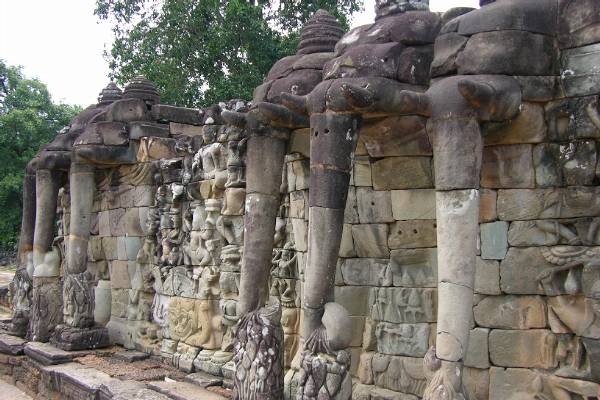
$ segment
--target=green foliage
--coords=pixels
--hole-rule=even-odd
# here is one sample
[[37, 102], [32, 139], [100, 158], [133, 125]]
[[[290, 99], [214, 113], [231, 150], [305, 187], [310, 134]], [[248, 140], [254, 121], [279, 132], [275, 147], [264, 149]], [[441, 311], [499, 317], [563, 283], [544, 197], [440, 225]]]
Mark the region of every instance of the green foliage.
[[316, 10], [323, 8], [335, 14], [344, 26], [348, 25], [347, 18], [362, 7], [362, 0], [319, 0], [310, 2], [294, 0], [267, 1], [263, 0], [248, 1], [242, 0], [96, 0], [96, 13], [100, 19], [111, 21], [116, 38], [109, 56], [112, 75], [120, 84], [124, 84], [136, 75], [143, 74], [158, 85], [163, 102], [183, 106], [205, 106], [233, 98], [251, 99], [253, 89], [260, 84], [272, 65], [280, 58], [295, 53], [300, 28]]
[[81, 108], [63, 104], [54, 104], [46, 86], [38, 80], [26, 78], [19, 67], [8, 66], [0, 58], [0, 166], [0, 234], [0, 248], [4, 250], [14, 250], [19, 237], [22, 206], [22, 187], [25, 168], [30, 159], [34, 157], [41, 147], [52, 139], [60, 129], [67, 125], [74, 116], [81, 111]]

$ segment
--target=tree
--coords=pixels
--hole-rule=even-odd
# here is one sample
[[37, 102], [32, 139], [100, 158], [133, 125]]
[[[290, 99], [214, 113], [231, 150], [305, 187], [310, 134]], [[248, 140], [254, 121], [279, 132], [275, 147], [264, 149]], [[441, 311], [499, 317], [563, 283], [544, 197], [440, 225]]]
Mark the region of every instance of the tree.
[[0, 249], [13, 251], [17, 243], [20, 229], [22, 206], [22, 186], [26, 165], [36, 154], [43, 145], [51, 141], [58, 131], [69, 123], [74, 116], [81, 111], [80, 107], [53, 103], [47, 88], [43, 83], [36, 79], [29, 79], [24, 76], [20, 67], [8, 66], [0, 58], [0, 162], [1, 166], [0, 171]]
[[205, 106], [233, 98], [251, 99], [254, 87], [258, 86], [275, 61], [295, 52], [299, 31], [306, 20], [319, 8], [326, 9], [336, 15], [344, 26], [348, 26], [348, 17], [362, 7], [362, 0], [319, 0], [310, 2], [294, 0], [267, 1], [263, 0], [248, 1], [244, 0], [96, 0], [96, 13], [100, 19], [110, 21], [115, 35], [115, 41], [109, 55], [112, 77], [122, 84], [139, 74], [143, 74], [156, 84], [161, 94], [163, 102], [183, 106]]

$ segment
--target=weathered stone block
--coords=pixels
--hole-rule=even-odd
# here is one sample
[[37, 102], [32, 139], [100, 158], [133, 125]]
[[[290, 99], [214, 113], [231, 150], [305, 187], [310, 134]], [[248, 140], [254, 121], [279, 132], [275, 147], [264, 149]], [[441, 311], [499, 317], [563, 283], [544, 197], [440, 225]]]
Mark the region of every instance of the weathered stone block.
[[352, 226], [352, 234], [357, 254], [360, 257], [385, 258], [389, 258], [389, 249], [387, 245], [388, 225], [384, 224], [361, 224]]
[[127, 261], [113, 260], [115, 261], [110, 262], [110, 274], [111, 288], [116, 289], [127, 289], [131, 288], [131, 284]]
[[295, 191], [290, 193], [290, 199], [289, 218], [297, 218], [304, 219], [308, 218], [308, 195], [307, 191]]
[[287, 163], [287, 174], [288, 192], [297, 190], [301, 190], [308, 189], [310, 180], [310, 174], [309, 159], [300, 159]]
[[545, 139], [547, 130], [546, 123], [544, 116], [544, 108], [539, 104], [528, 102], [524, 102], [520, 113], [512, 120], [505, 122], [492, 122], [483, 124], [482, 131], [485, 146], [496, 145], [502, 145], [532, 143], [541, 143]]
[[597, 118], [592, 110], [597, 106], [598, 96], [589, 96], [587, 97], [580, 97], [568, 98], [549, 102], [545, 106], [545, 113], [548, 130], [548, 138], [553, 141], [570, 141], [583, 138], [596, 138], [600, 137], [600, 130], [594, 121]]
[[483, 369], [486, 369], [490, 367], [489, 358], [488, 335], [490, 330], [483, 328], [475, 328], [470, 331], [467, 351], [465, 359], [465, 366]]
[[533, 169], [532, 146], [525, 144], [518, 145], [496, 146], [484, 148], [481, 175], [481, 183], [482, 187], [491, 188], [534, 188], [535, 182]]
[[203, 131], [203, 127], [201, 126], [186, 124], [174, 122], [170, 122], [169, 127], [171, 135], [176, 136], [182, 135], [185, 136], [202, 136]]
[[159, 124], [147, 122], [141, 122], [138, 121], [129, 123], [130, 130], [129, 135], [131, 139], [140, 139], [143, 137], [168, 137], [170, 132], [169, 130], [169, 126], [164, 124]]
[[475, 322], [480, 326], [490, 328], [515, 329], [521, 329], [544, 328], [547, 322], [546, 315], [546, 305], [542, 298], [538, 296], [491, 296], [483, 299], [473, 308]]
[[369, 156], [374, 157], [415, 156], [432, 156], [432, 150], [426, 130], [426, 119], [419, 116], [394, 116], [375, 121], [366, 121], [364, 126], [361, 129], [361, 134], [360, 138], [364, 138], [364, 143]]
[[505, 257], [508, 247], [508, 241], [507, 237], [509, 224], [503, 221], [497, 221], [499, 222], [488, 223], [480, 225], [481, 243], [481, 258], [489, 260], [501, 260]]
[[448, 75], [456, 72], [457, 68], [456, 61], [457, 56], [464, 48], [469, 38], [453, 32], [449, 32], [449, 33], [441, 35], [436, 38], [434, 49], [434, 58], [431, 65], [431, 75], [435, 77], [440, 76]]
[[494, 365], [508, 367], [544, 368], [545, 369], [553, 368], [557, 366], [557, 361], [555, 355], [557, 341], [556, 337], [552, 332], [545, 330], [529, 330], [525, 331], [507, 330], [492, 330], [489, 336], [490, 359]]
[[429, 220], [409, 220], [407, 221], [397, 221], [390, 225], [390, 234], [388, 240], [388, 246], [392, 249], [407, 249], [429, 247], [436, 247], [436, 222]]
[[558, 39], [561, 48], [571, 48], [600, 41], [600, 5], [594, 0], [559, 0], [559, 12]]
[[498, 190], [498, 215], [501, 220], [509, 221], [554, 218], [570, 218], [600, 215], [600, 187], [585, 187], [578, 186], [574, 187], [547, 189], [526, 189]]
[[383, 321], [395, 323], [404, 323], [435, 322], [436, 317], [437, 295], [436, 289], [404, 288], [394, 288], [373, 288], [370, 294], [371, 314], [372, 319], [376, 321]]
[[427, 351], [428, 347], [430, 331], [430, 325], [426, 323], [412, 324], [396, 324], [384, 322], [379, 322], [376, 327], [377, 349], [378, 353], [393, 355], [402, 355], [416, 357], [423, 357]]
[[462, 380], [466, 394], [470, 400], [489, 400], [489, 370], [485, 369], [484, 370], [475, 368], [464, 367]]
[[424, 374], [421, 358], [415, 358], [399, 356], [392, 356], [375, 353], [373, 357], [372, 363], [374, 382], [376, 386], [391, 390], [398, 392], [413, 394], [417, 396], [422, 396], [427, 384], [427, 380]]
[[354, 187], [350, 186], [348, 189], [348, 194], [345, 206], [344, 217], [344, 222], [351, 224], [358, 224], [359, 222], [358, 209], [356, 191]]
[[310, 129], [306, 128], [301, 129], [297, 129], [293, 131], [290, 137], [289, 144], [289, 153], [298, 153], [308, 158], [310, 155]]
[[341, 267], [341, 273], [345, 284], [350, 285], [373, 286], [390, 286], [392, 282], [388, 267], [388, 259], [357, 258], [343, 260]]
[[501, 287], [503, 292], [511, 294], [544, 294], [544, 292], [538, 278], [545, 268], [550, 268], [552, 265], [545, 260], [539, 248], [534, 247], [530, 248], [518, 248], [510, 247], [507, 255], [500, 265]]
[[354, 185], [359, 187], [364, 186], [368, 187], [372, 186], [371, 165], [368, 157], [364, 157], [355, 158], [353, 170], [353, 175]]
[[480, 189], [480, 211], [479, 218], [480, 222], [488, 222], [493, 221], [497, 219], [497, 192], [493, 190], [485, 189]]
[[308, 225], [305, 219], [292, 219], [292, 223], [294, 239], [294, 249], [297, 251], [308, 251]]
[[541, 187], [558, 186], [590, 185], [594, 182], [595, 175], [597, 154], [596, 149], [596, 143], [592, 140], [582, 140], [563, 144], [547, 143], [537, 145], [534, 150], [533, 155], [537, 185]]
[[144, 162], [155, 160], [176, 158], [178, 154], [176, 150], [176, 139], [157, 137], [145, 137], [140, 140], [140, 144], [137, 156], [137, 161]]
[[152, 108], [151, 112], [154, 119], [164, 121], [170, 121], [183, 124], [200, 125], [202, 122], [203, 114], [201, 109], [179, 107], [162, 104], [154, 104]]
[[391, 192], [392, 212], [395, 220], [427, 219], [436, 219], [436, 209], [435, 190], [429, 189], [417, 190], [395, 190]]
[[500, 288], [500, 262], [493, 260], [484, 260], [477, 256], [476, 264], [475, 283], [474, 291], [479, 294], [498, 295], [501, 293]]
[[598, 300], [594, 300], [581, 296], [557, 296], [548, 298], [548, 320], [550, 328], [556, 334], [573, 333], [580, 336], [592, 339], [600, 339], [600, 321], [594, 308], [598, 307]]
[[[375, 162], [372, 167], [373, 186], [375, 190], [408, 189], [428, 188], [433, 187], [433, 174], [431, 164], [431, 158], [427, 157], [389, 157]], [[402, 170], [402, 174], [397, 172]]]
[[555, 76], [515, 76], [514, 78], [518, 81], [521, 87], [522, 95], [522, 100], [526, 102], [546, 102], [556, 98], [564, 97], [561, 86], [559, 84], [559, 78]]
[[561, 75], [564, 88], [567, 96], [580, 96], [596, 94], [600, 91], [600, 74], [597, 70], [597, 66], [600, 62], [600, 44], [593, 44], [591, 45], [565, 50], [561, 54], [561, 60], [562, 70]]
[[341, 305], [353, 316], [357, 316], [366, 315], [368, 311], [368, 302], [371, 288], [366, 286], [335, 286], [335, 301]]
[[376, 191], [370, 188], [362, 188], [360, 187], [356, 189], [359, 220], [360, 224], [377, 223], [382, 223], [393, 222], [394, 220], [392, 213], [391, 194], [389, 191]]
[[395, 250], [391, 251], [390, 265], [389, 270], [393, 286], [414, 287], [437, 287], [437, 250], [434, 248], [424, 248], [422, 249], [413, 249]]
[[553, 75], [553, 62], [555, 55], [553, 40], [551, 36], [530, 33], [524, 31], [506, 30], [502, 31], [477, 33], [470, 37], [464, 49], [458, 56], [456, 61], [459, 74], [495, 74], [518, 75]]
[[352, 225], [348, 224], [344, 224], [343, 227], [339, 256], [341, 257], [348, 258], [356, 257], [356, 253], [353, 240], [352, 233]]

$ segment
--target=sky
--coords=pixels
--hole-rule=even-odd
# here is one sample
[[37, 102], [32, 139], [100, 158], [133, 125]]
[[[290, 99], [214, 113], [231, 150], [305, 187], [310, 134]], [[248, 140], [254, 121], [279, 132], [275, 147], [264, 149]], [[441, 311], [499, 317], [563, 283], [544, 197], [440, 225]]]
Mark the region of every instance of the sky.
[[[108, 63], [103, 56], [104, 52], [110, 50], [113, 38], [109, 24], [105, 22], [99, 22], [94, 14], [95, 0], [0, 0], [0, 58], [10, 65], [19, 65], [23, 67], [26, 76], [38, 78], [47, 85], [54, 100], [84, 106], [95, 103], [99, 92], [108, 82]], [[452, 7], [463, 6], [477, 7], [478, 0], [430, 0], [430, 10], [435, 11], [444, 11]], [[353, 17], [352, 25], [356, 26], [371, 23], [374, 19], [374, 0], [365, 0], [365, 10]]]

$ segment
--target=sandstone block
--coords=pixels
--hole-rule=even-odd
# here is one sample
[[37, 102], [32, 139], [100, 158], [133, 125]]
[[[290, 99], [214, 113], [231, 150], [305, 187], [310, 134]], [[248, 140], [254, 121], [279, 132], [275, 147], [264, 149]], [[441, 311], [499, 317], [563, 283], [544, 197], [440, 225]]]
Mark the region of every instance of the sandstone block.
[[307, 191], [295, 191], [290, 193], [290, 199], [289, 218], [297, 218], [304, 219], [308, 218], [308, 195]]
[[113, 260], [115, 261], [110, 262], [110, 274], [111, 288], [116, 289], [127, 289], [131, 288], [131, 284], [127, 261]]
[[152, 108], [151, 112], [154, 119], [164, 121], [170, 121], [182, 124], [201, 125], [203, 116], [202, 110], [193, 108], [187, 108], [161, 104], [154, 104]]
[[391, 195], [390, 191], [376, 191], [370, 188], [364, 188], [360, 187], [356, 189], [359, 220], [361, 224], [394, 222], [394, 219], [392, 214]]
[[350, 259], [346, 259], [342, 262], [341, 271], [344, 283], [348, 285], [373, 286], [389, 286], [392, 284], [388, 268], [388, 259], [354, 258]]
[[571, 141], [576, 139], [589, 138], [596, 138], [600, 137], [600, 129], [596, 126], [594, 114], [587, 111], [597, 106], [598, 96], [589, 96], [585, 97], [580, 97], [568, 98], [552, 101], [545, 105], [545, 115], [548, 128], [548, 138], [552, 141]]
[[361, 129], [361, 136], [369, 156], [374, 157], [415, 156], [432, 156], [432, 150], [426, 130], [426, 119], [419, 116], [395, 116], [373, 121], [366, 121], [364, 125]]
[[174, 122], [170, 122], [169, 127], [171, 135], [176, 136], [182, 135], [185, 136], [202, 136], [203, 131], [203, 127], [201, 126], [186, 124]]
[[561, 67], [562, 71], [561, 75], [566, 95], [569, 96], [580, 96], [596, 94], [600, 91], [600, 74], [597, 70], [597, 66], [600, 62], [600, 44], [595, 44], [564, 50], [561, 54]]
[[[556, 98], [564, 97], [561, 86], [560, 87], [558, 77], [554, 76], [515, 76], [514, 78], [518, 81], [521, 87], [523, 101], [528, 102], [546, 102]], [[526, 108], [528, 103], [524, 103]]]
[[524, 143], [519, 145], [496, 146], [484, 148], [481, 175], [481, 183], [482, 187], [491, 188], [533, 188], [535, 184], [533, 169], [532, 146]]
[[495, 74], [518, 75], [553, 75], [553, 62], [555, 55], [552, 37], [523, 31], [506, 30], [502, 31], [476, 33], [470, 37], [464, 49], [457, 58], [458, 74]]
[[500, 262], [493, 260], [484, 260], [480, 257], [477, 257], [476, 263], [475, 286], [475, 293], [491, 295], [498, 295], [501, 293], [500, 288]]
[[398, 356], [392, 356], [375, 353], [372, 362], [374, 381], [376, 386], [399, 392], [412, 394], [421, 397], [426, 386], [427, 380], [424, 374], [421, 358], [417, 358]]
[[414, 287], [437, 287], [437, 249], [433, 248], [424, 248], [422, 249], [414, 249], [392, 250], [391, 254], [389, 271], [393, 286]]
[[430, 325], [426, 323], [412, 324], [396, 324], [384, 322], [379, 322], [376, 327], [377, 347], [377, 351], [382, 354], [401, 355], [416, 357], [423, 357], [427, 351], [428, 347], [430, 331]]
[[310, 178], [310, 174], [309, 159], [300, 159], [287, 163], [287, 172], [288, 192], [297, 190], [301, 190], [308, 189], [309, 185]]
[[387, 245], [388, 229], [388, 225], [384, 224], [361, 224], [352, 226], [352, 234], [357, 254], [360, 257], [385, 258], [389, 258], [389, 249]]
[[367, 187], [372, 186], [371, 165], [368, 157], [361, 156], [355, 159], [353, 171], [354, 186], [365, 186]]
[[488, 341], [489, 329], [481, 328], [475, 328], [470, 331], [467, 351], [465, 359], [465, 366], [475, 368], [486, 369], [490, 367]]
[[343, 227], [339, 256], [346, 258], [351, 258], [356, 257], [356, 253], [353, 240], [352, 233], [352, 225], [348, 224], [344, 224]]
[[349, 312], [351, 316], [357, 316], [366, 315], [368, 311], [368, 302], [371, 288], [366, 286], [335, 286], [335, 301], [344, 307]]
[[501, 260], [505, 257], [508, 247], [508, 241], [507, 237], [509, 223], [502, 221], [497, 221], [499, 222], [488, 223], [480, 225], [481, 245], [481, 258], [488, 260]]
[[462, 380], [466, 394], [470, 400], [489, 400], [489, 370], [485, 369], [484, 370], [470, 367], [463, 367], [463, 376]]
[[499, 219], [507, 221], [541, 219], [552, 218], [570, 218], [600, 215], [600, 188], [575, 186], [575, 187], [544, 189], [525, 189], [499, 190], [497, 203]]
[[573, 141], [567, 144], [546, 143], [538, 145], [534, 148], [533, 157], [535, 169], [536, 182], [539, 187], [559, 186], [590, 185], [593, 183], [595, 177], [596, 163], [597, 158], [596, 145], [593, 140], [582, 140], [578, 141]]
[[544, 328], [547, 322], [546, 315], [546, 304], [540, 296], [492, 296], [482, 299], [473, 309], [475, 322], [480, 326], [490, 328], [515, 329], [521, 329]]
[[493, 190], [481, 189], [480, 192], [480, 213], [479, 218], [480, 222], [488, 222], [493, 221], [497, 219], [497, 192]]
[[426, 219], [436, 219], [436, 213], [435, 190], [429, 189], [415, 190], [395, 190], [391, 192], [392, 210], [394, 219], [399, 220]]
[[510, 367], [541, 368], [547, 369], [556, 367], [557, 365], [555, 354], [557, 342], [556, 336], [552, 332], [545, 330], [529, 330], [525, 331], [507, 330], [492, 330], [489, 336], [490, 358], [493, 364], [497, 366]]
[[428, 188], [433, 187], [433, 173], [431, 163], [431, 158], [427, 157], [388, 157], [375, 162], [372, 167], [373, 186], [375, 190], [409, 189]]
[[540, 274], [546, 268], [552, 267], [544, 258], [539, 248], [534, 247], [530, 248], [517, 248], [511, 247], [508, 252], [507, 255], [500, 265], [501, 288], [503, 292], [510, 294], [545, 294], [537, 279]]
[[159, 124], [147, 122], [134, 121], [129, 124], [130, 130], [129, 135], [131, 139], [140, 139], [143, 137], [169, 137], [169, 126], [164, 124]]
[[303, 129], [297, 129], [292, 132], [289, 142], [289, 153], [298, 153], [308, 158], [310, 155], [310, 129], [305, 128]]
[[599, 41], [600, 37], [600, 19], [598, 16], [600, 12], [600, 6], [595, 0], [559, 0], [559, 14], [558, 37], [561, 48], [572, 48]]
[[448, 75], [457, 71], [456, 59], [458, 55], [464, 48], [469, 38], [454, 32], [450, 32], [437, 37], [434, 48], [434, 58], [431, 65], [431, 72], [432, 76], [441, 76]]
[[344, 222], [351, 224], [358, 224], [359, 222], [358, 207], [357, 202], [356, 189], [351, 186], [348, 189], [348, 194], [345, 206], [344, 217]]
[[409, 249], [415, 248], [432, 247], [436, 247], [436, 222], [429, 220], [409, 220], [407, 221], [397, 221], [390, 225], [390, 234], [388, 240], [388, 246], [392, 249], [400, 249], [404, 248]]
[[374, 321], [382, 321], [396, 323], [406, 323], [435, 322], [436, 318], [437, 294], [437, 289], [403, 288], [392, 287], [394, 288], [373, 288], [370, 294], [371, 316]]
[[544, 108], [539, 104], [528, 102], [524, 102], [520, 113], [512, 120], [505, 122], [491, 122], [483, 125], [482, 131], [485, 146], [533, 143], [540, 143], [545, 139], [547, 130], [546, 123], [544, 116]]

